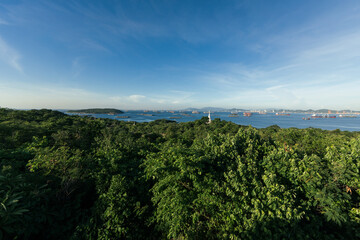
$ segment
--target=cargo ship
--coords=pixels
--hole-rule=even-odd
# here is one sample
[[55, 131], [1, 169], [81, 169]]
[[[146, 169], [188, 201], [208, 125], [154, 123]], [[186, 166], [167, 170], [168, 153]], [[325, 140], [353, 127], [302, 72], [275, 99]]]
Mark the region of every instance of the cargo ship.
[[356, 116], [354, 115], [345, 115], [347, 114], [343, 115], [345, 114], [340, 114], [339, 117], [344, 118], [356, 118]]
[[250, 112], [245, 112], [244, 111], [243, 116], [249, 117], [253, 114]]
[[336, 118], [336, 116], [330, 115], [332, 116], [328, 115], [320, 115], [314, 114], [310, 117], [313, 118]]
[[310, 117], [313, 118], [323, 118], [323, 116], [315, 114], [314, 114]]

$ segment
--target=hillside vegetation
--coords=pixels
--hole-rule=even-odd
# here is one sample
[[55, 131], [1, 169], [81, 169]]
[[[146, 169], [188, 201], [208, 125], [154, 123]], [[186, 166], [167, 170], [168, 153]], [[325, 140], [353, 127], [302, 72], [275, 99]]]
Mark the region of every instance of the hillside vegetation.
[[93, 109], [89, 109], [73, 110], [69, 110], [66, 112], [71, 113], [90, 114], [119, 114], [124, 113], [120, 110], [111, 108], [91, 108]]
[[43, 110], [19, 111], [0, 108], [0, 239], [360, 239], [360, 134], [356, 132], [328, 131], [317, 129], [281, 129], [276, 126], [258, 129], [215, 119], [210, 125], [205, 118], [193, 122], [179, 123], [160, 119], [149, 123], [139, 123], [65, 115], [57, 111]]

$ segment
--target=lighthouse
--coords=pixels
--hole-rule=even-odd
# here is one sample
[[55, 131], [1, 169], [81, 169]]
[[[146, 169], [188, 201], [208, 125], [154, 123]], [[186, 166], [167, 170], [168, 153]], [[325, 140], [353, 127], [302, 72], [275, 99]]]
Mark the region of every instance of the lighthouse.
[[211, 118], [210, 109], [209, 112], [208, 116], [209, 122], [208, 121], [209, 125], [211, 122]]

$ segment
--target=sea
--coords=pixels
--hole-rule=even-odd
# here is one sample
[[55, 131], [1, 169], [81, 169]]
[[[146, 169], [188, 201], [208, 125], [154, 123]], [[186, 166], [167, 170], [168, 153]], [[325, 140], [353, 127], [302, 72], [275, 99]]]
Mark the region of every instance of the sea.
[[[250, 116], [243, 116], [243, 112], [239, 112], [237, 116], [232, 115], [231, 112], [211, 112], [211, 119], [219, 118], [219, 119], [233, 122], [240, 125], [250, 125], [256, 128], [265, 128], [274, 125], [276, 125], [282, 128], [298, 128], [302, 129], [307, 128], [318, 128], [326, 130], [334, 130], [338, 129], [344, 131], [360, 131], [360, 116], [354, 115], [351, 117], [338, 117], [340, 116], [335, 114], [336, 118], [311, 118], [311, 114], [294, 113], [290, 113], [290, 115], [276, 115], [276, 113], [270, 113], [264, 114], [254, 113]], [[121, 121], [150, 122], [159, 119], [163, 119], [172, 120], [178, 122], [187, 122], [197, 120], [209, 115], [205, 112], [195, 113], [183, 111], [177, 111], [173, 112], [165, 111], [126, 111], [122, 114], [115, 115], [101, 114], [86, 114], [86, 116], [91, 116], [97, 118], [102, 118], [115, 119]], [[70, 115], [81, 115], [83, 114], [66, 113]]]

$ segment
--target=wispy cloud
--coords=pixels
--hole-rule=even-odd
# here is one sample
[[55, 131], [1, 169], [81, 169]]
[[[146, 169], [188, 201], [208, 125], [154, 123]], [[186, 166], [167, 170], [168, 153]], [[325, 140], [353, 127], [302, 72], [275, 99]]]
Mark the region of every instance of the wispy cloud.
[[[322, 16], [322, 19], [307, 24], [296, 30], [288, 30], [278, 35], [266, 37], [255, 49], [249, 49], [257, 53], [264, 48], [266, 52], [258, 63], [247, 63], [243, 61], [224, 63], [203, 75], [202, 81], [206, 84], [218, 89], [223, 98], [220, 102], [224, 104], [240, 103], [257, 106], [273, 105], [293, 106], [302, 108], [308, 107], [336, 106], [340, 107], [341, 102], [351, 105], [349, 99], [359, 99], [356, 92], [360, 91], [360, 70], [358, 66], [360, 57], [360, 31], [357, 24], [349, 24], [349, 20], [360, 19], [354, 16], [336, 19], [328, 20], [332, 16]], [[359, 108], [360, 106], [355, 104], [353, 100], [352, 106]], [[329, 23], [333, 21], [334, 25], [329, 28]]]
[[[102, 97], [95, 97], [100, 103], [129, 108], [149, 107], [180, 107], [186, 105], [258, 106], [263, 105], [282, 106], [321, 106], [341, 102], [334, 99], [358, 99], [360, 70], [359, 66], [360, 48], [359, 11], [353, 9], [353, 4], [326, 4], [322, 3], [282, 4], [280, 8], [267, 3], [260, 8], [250, 1], [242, 1], [242, 5], [236, 9], [233, 3], [206, 5], [191, 2], [173, 1], [142, 3], [130, 1], [105, 4], [100, 2], [82, 3], [78, 1], [68, 1], [60, 3], [41, 0], [33, 2], [22, 1], [12, 4], [0, 4], [0, 30], [15, 26], [10, 34], [0, 36], [0, 63], [19, 72], [33, 61], [32, 68], [27, 68], [28, 82], [58, 82], [63, 81], [64, 85], [85, 86], [93, 91], [100, 75], [102, 79], [96, 90], [103, 93]], [[50, 93], [61, 98], [96, 104], [92, 94], [66, 88], [67, 94], [51, 88], [40, 93], [51, 98]], [[27, 49], [23, 61], [16, 47], [21, 46], [18, 50]], [[23, 90], [23, 94], [36, 98], [40, 97]], [[28, 39], [21, 39], [25, 31], [30, 34]], [[9, 38], [19, 36], [15, 45]], [[321, 11], [314, 11], [316, 7]]]
[[107, 48], [95, 41], [90, 39], [84, 39], [83, 41], [83, 45], [88, 48], [93, 50], [105, 52], [109, 53], [110, 52]]
[[7, 25], [10, 24], [6, 21], [0, 18], [0, 25]]
[[121, 2], [114, 5], [111, 12], [107, 9], [102, 6], [95, 4], [90, 4], [86, 6], [73, 2], [69, 6], [73, 13], [77, 14], [78, 16], [82, 16], [86, 17], [91, 24], [93, 28], [97, 28], [100, 34], [106, 36], [116, 36], [127, 37], [140, 38], [146, 36], [164, 36], [164, 31], [162, 27], [149, 21], [141, 20], [134, 17], [130, 17], [128, 12], [123, 9]]
[[1, 60], [9, 65], [15, 69], [20, 72], [22, 72], [22, 68], [19, 62], [19, 61], [21, 57], [19, 53], [13, 48], [10, 46], [0, 37], [0, 60]]
[[72, 64], [73, 77], [75, 77], [75, 78], [79, 76], [84, 69], [85, 68], [83, 62], [84, 57], [77, 57], [73, 59]]

